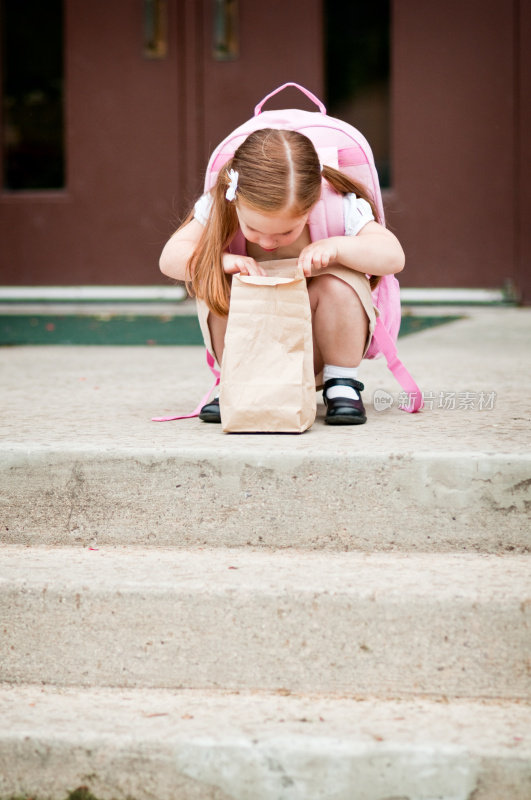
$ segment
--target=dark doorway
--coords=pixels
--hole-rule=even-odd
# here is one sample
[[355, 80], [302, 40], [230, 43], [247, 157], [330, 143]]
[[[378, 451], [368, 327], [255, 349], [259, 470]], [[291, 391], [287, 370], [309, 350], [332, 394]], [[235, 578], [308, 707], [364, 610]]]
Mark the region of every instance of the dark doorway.
[[390, 131], [390, 0], [373, 0], [369, 3], [352, 2], [352, 0], [326, 0], [324, 7], [325, 67], [326, 104], [328, 113], [348, 122], [361, 131], [371, 145], [382, 188], [390, 187], [391, 183]]

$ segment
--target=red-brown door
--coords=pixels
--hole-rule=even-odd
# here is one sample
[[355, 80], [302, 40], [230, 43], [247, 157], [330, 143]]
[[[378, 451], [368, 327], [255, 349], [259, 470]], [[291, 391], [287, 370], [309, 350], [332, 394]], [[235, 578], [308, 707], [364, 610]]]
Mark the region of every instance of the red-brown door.
[[[298, 81], [324, 99], [326, 63], [323, 33], [331, 7], [352, 7], [346, 0], [268, 0], [92, 0], [64, 0], [64, 180], [60, 186], [17, 189], [4, 184], [0, 192], [0, 284], [149, 284], [163, 282], [156, 266], [162, 245], [200, 191], [208, 154], [216, 143], [251, 114], [257, 100], [284, 81]], [[530, 299], [529, 258], [530, 170], [528, 125], [531, 60], [526, 43], [531, 32], [531, 0], [449, 0], [445, 3], [391, 0], [391, 184], [387, 194], [388, 221], [406, 246], [407, 267], [400, 280], [404, 286], [499, 287], [508, 282]], [[11, 112], [4, 96], [3, 159], [21, 131], [4, 121]], [[299, 104], [302, 98], [292, 90], [270, 104], [277, 107]], [[37, 0], [0, 0], [3, 7], [45, 6]], [[27, 113], [34, 114], [39, 92], [26, 91]], [[343, 46], [342, 59], [351, 58], [353, 47]], [[62, 0], [49, 0], [47, 10]]]
[[[239, 1], [238, 28], [230, 28], [233, 1], [195, 0], [66, 0], [64, 6], [64, 185], [50, 189], [3, 189], [0, 196], [0, 283], [17, 285], [120, 284], [151, 284], [163, 281], [158, 271], [158, 258], [162, 246], [200, 190], [209, 150], [236, 125], [251, 115], [256, 99], [287, 80], [298, 80], [317, 92], [322, 91], [321, 5], [319, 0], [254, 3]], [[293, 45], [293, 31], [303, 18], [310, 31], [303, 45]], [[152, 40], [159, 25], [158, 45]], [[225, 43], [236, 49], [223, 52]]]
[[531, 209], [529, 186], [529, 136], [522, 128], [529, 115], [529, 90], [531, 59], [527, 41], [531, 32], [531, 3], [500, 0], [448, 0], [442, 4], [422, 0], [395, 0], [393, 7], [393, 185], [388, 218], [402, 239], [407, 255], [407, 266], [400, 283], [409, 286], [449, 287], [509, 287], [531, 302], [529, 224]]

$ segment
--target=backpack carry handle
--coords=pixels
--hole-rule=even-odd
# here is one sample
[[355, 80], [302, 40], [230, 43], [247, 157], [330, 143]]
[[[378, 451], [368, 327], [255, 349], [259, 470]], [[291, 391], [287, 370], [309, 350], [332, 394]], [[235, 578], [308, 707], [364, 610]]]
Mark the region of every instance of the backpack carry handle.
[[326, 108], [322, 102], [313, 94], [308, 90], [296, 83], [292, 82], [288, 82], [277, 88], [261, 100], [256, 106], [254, 110], [254, 116], [258, 116], [262, 112], [262, 107], [266, 101], [284, 89], [290, 86], [297, 88], [313, 102], [317, 105], [322, 114], [326, 114]]

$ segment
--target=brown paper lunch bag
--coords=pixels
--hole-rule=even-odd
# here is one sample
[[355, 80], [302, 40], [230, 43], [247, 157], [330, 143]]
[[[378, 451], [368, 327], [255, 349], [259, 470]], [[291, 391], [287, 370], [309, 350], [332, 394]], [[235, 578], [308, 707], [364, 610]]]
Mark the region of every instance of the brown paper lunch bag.
[[220, 391], [220, 409], [222, 429], [228, 433], [258, 432], [300, 433], [310, 428], [316, 418], [316, 392], [313, 361], [312, 320], [306, 281], [294, 258], [260, 263], [267, 276], [250, 276], [234, 275], [232, 282], [230, 305], [221, 370]]

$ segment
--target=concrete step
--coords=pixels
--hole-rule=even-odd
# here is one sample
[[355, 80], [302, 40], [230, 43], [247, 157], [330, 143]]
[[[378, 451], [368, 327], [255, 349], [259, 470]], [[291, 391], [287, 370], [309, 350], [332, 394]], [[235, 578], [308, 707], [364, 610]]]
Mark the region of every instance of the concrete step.
[[[0, 453], [2, 541], [10, 544], [102, 546], [128, 544], [162, 547], [257, 547], [347, 550], [529, 552], [531, 548], [527, 510], [530, 493], [531, 456], [524, 454], [495, 454], [479, 452], [365, 452], [355, 447], [351, 430], [319, 443], [287, 437], [235, 439], [214, 431], [215, 442], [196, 442], [188, 429], [165, 427], [166, 436], [175, 436], [180, 444], [120, 449], [111, 440], [95, 448], [78, 443], [83, 433], [60, 448], [14, 446]], [[203, 423], [193, 421], [195, 435]], [[152, 426], [157, 435], [162, 426]], [[408, 418], [403, 424], [417, 425]]]
[[[468, 309], [464, 319], [401, 339], [400, 355], [425, 392], [426, 406], [420, 414], [409, 415], [397, 409], [400, 388], [382, 360], [363, 363], [360, 376], [366, 386], [367, 424], [346, 429], [324, 425], [322, 403], [313, 429], [301, 436], [224, 435], [219, 427], [192, 420], [159, 424], [150, 421], [153, 416], [192, 410], [211, 382], [202, 347], [17, 347], [0, 349], [0, 437], [0, 497], [1, 541], [14, 544], [98, 546], [129, 544], [187, 548], [205, 546], [375, 550], [502, 553], [530, 551], [531, 463], [530, 451], [531, 371], [525, 369], [531, 328], [530, 309]], [[393, 406], [382, 409], [375, 400], [387, 396]]]
[[281, 694], [127, 690], [60, 690], [32, 686], [0, 687], [0, 798], [63, 799], [81, 785], [99, 800], [127, 797], [131, 800], [310, 800], [362, 798], [368, 800], [527, 800], [531, 795], [531, 717], [528, 707], [518, 703], [436, 702], [414, 699], [400, 702], [325, 696], [288, 696]]
[[67, 685], [250, 690], [279, 690], [401, 697], [416, 695], [444, 697], [530, 699], [529, 626], [531, 617], [529, 557], [458, 554], [389, 554], [281, 552], [224, 549], [188, 551], [135, 549], [21, 548], [5, 546], [0, 549], [0, 659], [4, 682]]

